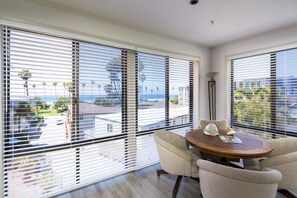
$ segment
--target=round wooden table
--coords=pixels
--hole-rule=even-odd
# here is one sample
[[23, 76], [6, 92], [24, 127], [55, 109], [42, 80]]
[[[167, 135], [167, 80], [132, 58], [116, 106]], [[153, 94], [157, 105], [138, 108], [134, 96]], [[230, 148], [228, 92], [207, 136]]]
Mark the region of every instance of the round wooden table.
[[203, 152], [212, 154], [228, 158], [256, 158], [265, 156], [271, 152], [273, 148], [269, 142], [262, 138], [255, 135], [243, 133], [235, 133], [235, 136], [241, 139], [243, 143], [237, 144], [239, 143], [225, 143], [217, 136], [209, 136], [204, 134], [202, 129], [198, 129], [189, 132], [186, 134], [186, 138], [190, 145], [199, 150]]

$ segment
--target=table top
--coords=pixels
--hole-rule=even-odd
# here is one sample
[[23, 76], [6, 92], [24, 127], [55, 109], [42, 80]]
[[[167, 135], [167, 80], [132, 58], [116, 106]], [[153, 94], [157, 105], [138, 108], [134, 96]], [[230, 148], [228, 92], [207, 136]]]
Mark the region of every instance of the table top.
[[197, 129], [192, 131], [191, 131], [186, 134], [186, 138], [190, 145], [199, 150], [203, 152], [209, 153], [224, 157], [233, 158], [256, 158], [265, 156], [271, 152], [273, 148], [271, 144], [266, 140], [258, 136], [250, 134], [235, 132], [235, 136], [241, 139], [243, 143], [239, 144], [233, 143], [225, 143], [217, 136], [209, 136], [204, 134], [202, 129]]

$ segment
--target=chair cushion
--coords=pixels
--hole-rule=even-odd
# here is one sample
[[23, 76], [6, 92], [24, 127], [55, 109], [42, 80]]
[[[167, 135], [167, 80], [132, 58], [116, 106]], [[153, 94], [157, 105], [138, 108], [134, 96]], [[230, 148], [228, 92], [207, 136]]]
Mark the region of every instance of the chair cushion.
[[225, 120], [202, 120], [201, 119], [200, 124], [201, 129], [205, 129], [208, 124], [215, 124], [217, 127], [220, 133], [221, 132], [227, 132], [231, 129], [228, 128], [227, 121]]

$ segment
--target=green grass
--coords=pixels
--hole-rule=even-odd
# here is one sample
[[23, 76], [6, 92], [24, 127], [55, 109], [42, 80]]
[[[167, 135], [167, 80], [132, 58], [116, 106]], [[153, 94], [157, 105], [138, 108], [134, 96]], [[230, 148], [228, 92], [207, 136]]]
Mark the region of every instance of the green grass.
[[59, 113], [58, 114], [57, 109], [40, 109], [39, 111], [38, 109], [38, 114], [41, 115], [58, 115]]

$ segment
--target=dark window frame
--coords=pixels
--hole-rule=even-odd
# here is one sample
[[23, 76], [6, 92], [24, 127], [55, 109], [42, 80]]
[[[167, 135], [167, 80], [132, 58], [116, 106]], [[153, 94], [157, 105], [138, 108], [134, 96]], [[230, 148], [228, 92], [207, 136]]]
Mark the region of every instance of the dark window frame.
[[[275, 103], [276, 89], [276, 54], [279, 52], [290, 50], [297, 49], [297, 48], [290, 48], [288, 49], [282, 50], [265, 53], [258, 54], [250, 56], [243, 57], [231, 59], [230, 68], [230, 76], [231, 80], [230, 87], [230, 108], [231, 106], [230, 112], [231, 127], [236, 127], [255, 130], [259, 131], [268, 132], [274, 134], [284, 135], [285, 134], [289, 136], [292, 136], [297, 137], [297, 133], [289, 131], [280, 130], [276, 129], [276, 107]], [[258, 126], [252, 126], [236, 123], [234, 117], [234, 91], [235, 87], [234, 76], [234, 60], [238, 59], [251, 57], [260, 55], [264, 55], [265, 54], [270, 54], [270, 87], [271, 91], [270, 96], [270, 101], [272, 101], [270, 104], [270, 114], [271, 118], [270, 123], [271, 128], [256, 127]]]

